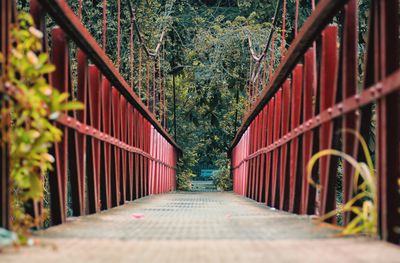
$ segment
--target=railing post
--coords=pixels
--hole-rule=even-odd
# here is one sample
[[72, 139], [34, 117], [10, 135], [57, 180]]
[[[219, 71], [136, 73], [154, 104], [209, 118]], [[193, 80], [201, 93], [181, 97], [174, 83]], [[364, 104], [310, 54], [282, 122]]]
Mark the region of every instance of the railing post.
[[[67, 205], [66, 201], [67, 197], [67, 171], [68, 157], [67, 153], [68, 145], [67, 127], [63, 127], [57, 124], [57, 126], [63, 131], [63, 137], [60, 142], [56, 142], [52, 151], [55, 158], [55, 167], [54, 171], [50, 173], [49, 177], [51, 204], [52, 224], [60, 224], [65, 222], [66, 218], [66, 209]], [[66, 37], [61, 28], [52, 28], [52, 37], [53, 47], [52, 49], [53, 59], [52, 63], [56, 66], [56, 71], [51, 74], [51, 84], [61, 92], [68, 92], [69, 82], [69, 52]]]
[[[0, 131], [0, 201], [0, 227], [9, 228], [10, 226], [10, 192], [9, 149], [9, 145], [5, 143], [3, 137], [6, 132], [7, 127], [3, 127]], [[14, 2], [9, 0], [0, 0], [0, 51], [3, 55], [4, 59], [0, 65], [0, 70], [3, 75], [6, 74], [7, 57], [10, 49], [10, 32], [9, 30], [11, 22], [12, 17], [13, 5]], [[4, 105], [3, 97], [4, 93], [4, 84], [0, 82], [0, 107], [2, 108]], [[6, 118], [3, 115], [2, 118]]]
[[[284, 144], [281, 148], [280, 163], [280, 201], [279, 208], [287, 211], [289, 208], [289, 196], [290, 186], [289, 188], [290, 180], [290, 176], [289, 178], [290, 172], [287, 168], [288, 160], [288, 144]], [[281, 137], [285, 136], [288, 133], [289, 129], [290, 105], [291, 105], [290, 87], [291, 88], [290, 80], [288, 80], [283, 84], [282, 91], [282, 122]]]
[[[313, 101], [316, 97], [316, 73], [317, 75], [316, 66], [316, 52], [315, 48], [311, 48], [305, 53], [304, 68], [304, 85], [303, 108], [303, 119], [307, 120], [306, 127], [310, 127], [312, 123], [311, 119], [315, 116], [315, 106], [313, 105]], [[314, 214], [315, 210], [315, 196], [316, 192], [314, 187], [309, 183], [307, 176], [307, 163], [312, 158], [313, 148], [318, 148], [314, 144], [316, 130], [306, 131], [303, 137], [302, 166], [302, 205], [301, 214]], [[313, 178], [317, 177], [316, 172], [317, 169], [314, 169]]]
[[[276, 208], [279, 207], [279, 199], [278, 186], [279, 182], [278, 177], [278, 164], [279, 152], [279, 148], [272, 151], [272, 165], [271, 196], [271, 206]], [[282, 88], [280, 88], [275, 96], [275, 109], [273, 126], [269, 127], [273, 130], [273, 142], [277, 142], [280, 136], [281, 130], [281, 126], [282, 120], [281, 122], [282, 98]]]
[[[399, 145], [400, 139], [400, 92], [397, 91], [387, 96], [382, 98], [377, 101], [377, 161], [379, 224], [380, 233], [384, 239], [392, 242], [399, 243], [400, 239], [400, 233], [396, 230], [400, 225], [399, 207], [400, 202], [399, 185], [400, 168], [399, 164], [400, 156], [400, 149]], [[372, 40], [374, 44], [374, 71], [375, 83], [379, 82], [399, 68], [399, 34], [398, 29], [399, 25], [398, 16], [399, 0], [375, 0], [372, 4], [372, 29], [374, 33]]]
[[[112, 175], [111, 171], [112, 161], [112, 145], [107, 142], [103, 144], [103, 153], [102, 153], [104, 165], [104, 171], [101, 171], [101, 177], [102, 185], [103, 189], [101, 197], [102, 201], [102, 209], [108, 209], [112, 207], [112, 186], [111, 179]], [[111, 125], [112, 100], [111, 95], [112, 89], [109, 81], [103, 76], [102, 85], [102, 92], [101, 96], [102, 106], [102, 115], [101, 115], [103, 131], [107, 137], [111, 134], [112, 123]]]
[[[335, 104], [336, 99], [338, 64], [337, 37], [338, 31], [336, 26], [328, 26], [322, 33], [322, 43], [320, 86], [320, 112], [328, 110]], [[320, 159], [320, 179], [321, 187], [320, 210], [320, 214], [323, 215], [335, 209], [336, 207], [335, 191], [336, 179], [336, 168], [335, 163], [337, 159], [336, 157], [327, 156]], [[320, 134], [320, 150], [329, 149], [333, 147], [334, 133], [337, 130], [334, 121], [329, 121], [321, 125], [319, 132]]]
[[[294, 137], [290, 144], [290, 180], [289, 186], [290, 190], [289, 199], [289, 212], [300, 213], [300, 198], [297, 197], [301, 195], [301, 177], [299, 176], [301, 156], [301, 145], [300, 143], [301, 141], [299, 137]], [[301, 100], [303, 92], [303, 65], [298, 64], [295, 68], [292, 74], [293, 81], [292, 82], [291, 107], [291, 125], [290, 129], [292, 133], [296, 134], [298, 132], [297, 128], [300, 124], [301, 116]]]

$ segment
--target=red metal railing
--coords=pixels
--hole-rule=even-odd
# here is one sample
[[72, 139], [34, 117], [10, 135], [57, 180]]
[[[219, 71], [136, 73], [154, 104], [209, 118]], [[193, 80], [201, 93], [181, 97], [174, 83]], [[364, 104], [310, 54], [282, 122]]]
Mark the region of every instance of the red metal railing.
[[[368, 39], [366, 46], [362, 85], [358, 84], [359, 73], [358, 52], [358, 8], [356, 0], [321, 0], [299, 31], [272, 78], [245, 118], [232, 144], [231, 152], [234, 187], [235, 192], [276, 208], [302, 214], [324, 214], [336, 208], [336, 194], [338, 190], [338, 159], [331, 157], [323, 158], [319, 163], [319, 167], [313, 171], [313, 178], [319, 181], [322, 187], [319, 193], [307, 181], [306, 166], [311, 156], [322, 149], [333, 148], [340, 149], [362, 161], [363, 156], [359, 144], [352, 135], [348, 135], [337, 132], [343, 129], [352, 129], [357, 131], [368, 141], [376, 141], [376, 146], [369, 145], [375, 158], [378, 180], [378, 190], [379, 231], [383, 239], [398, 243], [400, 239], [400, 235], [396, 228], [400, 226], [400, 215], [398, 209], [400, 205], [399, 185], [400, 169], [399, 163], [400, 157], [400, 93], [398, 0], [373, 0], [369, 10]], [[343, 163], [343, 196], [345, 203], [353, 196], [352, 183], [352, 167]], [[336, 16], [335, 24], [330, 24]], [[349, 219], [347, 214], [345, 222]]]
[[[52, 224], [59, 224], [65, 222], [67, 215], [67, 185], [69, 179], [73, 215], [78, 216], [98, 212], [150, 194], [164, 193], [175, 189], [176, 164], [180, 149], [152, 114], [140, 100], [96, 41], [89, 33], [65, 1], [43, 0], [31, 0], [31, 11], [37, 27], [46, 33], [45, 15], [47, 14], [59, 25], [51, 29], [51, 47], [46, 46], [48, 41], [44, 39], [45, 49], [51, 53], [52, 63], [56, 65], [56, 70], [49, 78], [52, 85], [61, 91], [73, 94], [72, 79], [77, 78], [76, 99], [83, 102], [86, 106], [85, 110], [64, 114], [57, 119], [56, 124], [65, 132], [62, 141], [56, 144], [53, 150], [56, 161], [53, 174], [49, 174], [50, 196], [50, 211]], [[16, 14], [14, 1], [8, 0], [1, 0], [1, 52], [6, 54], [9, 49], [9, 26]], [[7, 158], [2, 158], [1, 187], [1, 225], [8, 227], [9, 213]], [[69, 47], [69, 41], [74, 42], [78, 48], [77, 53], [77, 75], [72, 77]], [[3, 144], [1, 157], [6, 157], [6, 148]]]

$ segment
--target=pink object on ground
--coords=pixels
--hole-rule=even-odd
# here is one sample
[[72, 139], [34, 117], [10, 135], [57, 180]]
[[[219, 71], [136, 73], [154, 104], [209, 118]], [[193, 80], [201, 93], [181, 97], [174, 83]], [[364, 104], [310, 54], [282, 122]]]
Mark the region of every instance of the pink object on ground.
[[135, 219], [143, 219], [144, 218], [144, 214], [139, 213], [136, 213], [132, 214], [132, 217]]

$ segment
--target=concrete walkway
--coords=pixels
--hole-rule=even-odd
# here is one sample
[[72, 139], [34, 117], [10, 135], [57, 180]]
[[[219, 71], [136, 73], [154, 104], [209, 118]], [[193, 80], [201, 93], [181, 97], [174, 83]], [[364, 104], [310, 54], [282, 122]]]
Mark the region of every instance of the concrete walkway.
[[156, 263], [169, 262], [247, 262], [251, 263], [262, 262], [400, 262], [400, 248], [387, 243], [360, 238], [334, 238], [335, 229], [314, 225], [308, 217], [293, 215], [269, 209], [263, 205], [231, 193], [173, 193], [163, 195], [147, 197], [114, 209], [90, 216], [75, 219], [66, 224], [52, 228], [38, 234], [39, 246], [24, 248], [17, 252], [12, 249], [0, 253], [0, 262], [41, 262], [66, 262], [70, 263], [87, 262], [105, 262], [109, 263], [124, 262], [152, 262]]

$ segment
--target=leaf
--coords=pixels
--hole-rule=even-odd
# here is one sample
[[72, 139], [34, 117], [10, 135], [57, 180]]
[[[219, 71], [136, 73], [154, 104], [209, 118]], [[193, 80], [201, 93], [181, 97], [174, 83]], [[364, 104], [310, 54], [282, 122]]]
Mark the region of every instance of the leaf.
[[72, 102], [68, 102], [61, 105], [60, 110], [66, 111], [73, 110], [81, 110], [85, 109], [85, 105], [82, 103], [78, 101], [70, 101]]
[[340, 157], [344, 159], [350, 163], [355, 169], [361, 171], [361, 168], [358, 162], [351, 156], [343, 152], [333, 149], [327, 149], [319, 152], [312, 156], [307, 165], [307, 176], [308, 180], [312, 185], [317, 186], [317, 185], [313, 179], [312, 180], [311, 173], [313, 168], [316, 162], [322, 157], [332, 155]]
[[41, 64], [45, 64], [48, 59], [48, 57], [49, 57], [47, 53], [40, 53], [38, 57], [40, 65]]
[[54, 65], [51, 64], [47, 64], [45, 65], [39, 69], [39, 73], [42, 74], [47, 74], [55, 71], [55, 69], [56, 69]]
[[54, 92], [55, 96], [54, 97], [54, 103], [60, 104], [66, 100], [68, 99], [69, 95], [69, 94], [65, 92], [63, 93], [58, 93]]
[[368, 166], [371, 171], [372, 176], [373, 175], [374, 167], [371, 155], [369, 152], [369, 149], [367, 144], [365, 140], [357, 131], [350, 129], [343, 129], [343, 132], [345, 132], [353, 134], [359, 141], [362, 147], [364, 155], [365, 155]]
[[29, 190], [26, 194], [26, 198], [35, 200], [40, 199], [43, 197], [43, 184], [41, 180], [38, 176], [33, 175], [31, 176], [30, 177], [30, 186]]
[[357, 231], [358, 229], [356, 228], [358, 224], [362, 221], [362, 217], [358, 216], [357, 216], [349, 223], [341, 233], [344, 235], [349, 235], [353, 234], [358, 233]]
[[[332, 155], [342, 158], [351, 164], [356, 171], [353, 175], [354, 191], [362, 190], [347, 202], [339, 209], [334, 210], [320, 217], [321, 222], [322, 221], [335, 216], [339, 213], [348, 212], [353, 212], [356, 216], [346, 227], [341, 234], [344, 235], [350, 235], [360, 233], [362, 232], [370, 235], [375, 236], [377, 232], [377, 184], [374, 172], [374, 168], [372, 163], [368, 164], [361, 162], [357, 162], [357, 160], [346, 153], [331, 149], [326, 149], [315, 154], [310, 160], [307, 165], [307, 177], [309, 182], [315, 186], [320, 188], [311, 177], [311, 172], [316, 162], [322, 157]], [[364, 153], [368, 162], [372, 160], [364, 139], [357, 132], [345, 131], [355, 134], [362, 145], [364, 145]], [[356, 204], [362, 200], [362, 207], [355, 206]], [[359, 186], [359, 178], [363, 177], [363, 181]]]

